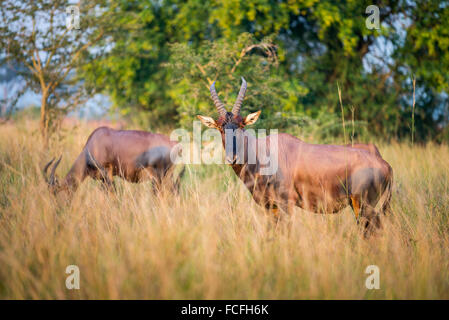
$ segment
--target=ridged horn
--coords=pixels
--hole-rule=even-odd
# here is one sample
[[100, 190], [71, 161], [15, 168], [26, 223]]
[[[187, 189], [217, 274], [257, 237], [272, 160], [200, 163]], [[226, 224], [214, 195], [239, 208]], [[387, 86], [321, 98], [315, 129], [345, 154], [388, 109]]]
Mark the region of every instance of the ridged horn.
[[54, 157], [52, 160], [47, 163], [43, 169], [43, 175], [46, 182], [49, 183], [49, 180], [47, 174], [48, 169], [55, 159]]
[[220, 100], [216, 91], [215, 86], [215, 80], [210, 87], [210, 91], [212, 99], [217, 109], [218, 113], [222, 116], [226, 115], [227, 112], [224, 105]]
[[62, 158], [62, 155], [61, 155], [54, 165], [51, 171], [50, 177], [49, 180], [49, 184], [51, 185], [55, 185], [57, 183], [55, 177], [55, 173], [56, 169], [58, 166]]
[[242, 76], [242, 82], [240, 90], [236, 101], [233, 107], [232, 112], [234, 115], [238, 115], [240, 114], [240, 110], [244, 99], [247, 87], [247, 84], [244, 78]]

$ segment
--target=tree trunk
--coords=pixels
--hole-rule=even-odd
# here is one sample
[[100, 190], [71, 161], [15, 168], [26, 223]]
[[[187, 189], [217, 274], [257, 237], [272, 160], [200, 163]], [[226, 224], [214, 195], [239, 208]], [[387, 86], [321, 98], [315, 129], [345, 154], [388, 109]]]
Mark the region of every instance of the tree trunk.
[[40, 115], [40, 127], [41, 135], [44, 140], [45, 143], [49, 142], [48, 141], [48, 132], [47, 119], [48, 115], [47, 106], [47, 97], [48, 95], [47, 90], [42, 90], [41, 106]]

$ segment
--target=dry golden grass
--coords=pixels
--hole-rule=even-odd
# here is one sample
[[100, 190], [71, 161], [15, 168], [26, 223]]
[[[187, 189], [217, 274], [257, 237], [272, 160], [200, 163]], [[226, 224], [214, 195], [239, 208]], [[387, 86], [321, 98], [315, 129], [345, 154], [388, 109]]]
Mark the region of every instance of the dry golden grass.
[[[182, 195], [174, 199], [152, 197], [149, 184], [135, 185], [118, 180], [119, 192], [112, 196], [105, 194], [95, 181], [87, 180], [78, 191], [70, 205], [65, 205], [60, 198], [55, 200], [49, 193], [41, 175], [41, 167], [50, 157], [62, 153], [64, 157], [58, 173], [64, 175], [80, 151], [92, 129], [84, 126], [75, 129], [61, 142], [52, 144], [47, 150], [42, 147], [32, 121], [0, 126], [0, 298], [26, 299], [108, 299], [112, 298], [137, 299], [323, 299], [356, 299], [449, 298], [449, 147], [429, 144], [423, 147], [400, 144], [379, 146], [384, 157], [392, 166], [395, 174], [395, 186], [392, 204], [393, 214], [384, 219], [384, 230], [379, 237], [364, 241], [350, 209], [336, 215], [317, 215], [299, 210], [291, 217], [291, 230], [282, 225], [275, 229], [269, 226], [270, 220], [252, 200], [248, 192], [230, 169], [223, 166], [189, 166], [183, 181]], [[79, 265], [81, 277], [80, 290], [69, 290], [65, 288], [66, 265]], [[365, 286], [365, 267], [375, 264], [380, 267], [380, 290], [367, 290]]]

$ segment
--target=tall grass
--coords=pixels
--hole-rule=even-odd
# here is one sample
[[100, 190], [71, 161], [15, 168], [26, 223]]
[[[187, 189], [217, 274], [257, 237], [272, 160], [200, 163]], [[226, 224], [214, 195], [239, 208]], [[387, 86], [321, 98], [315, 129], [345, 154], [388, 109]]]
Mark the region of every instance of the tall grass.
[[[236, 299], [294, 299], [303, 298], [346, 299], [449, 298], [449, 149], [447, 145], [410, 146], [406, 144], [379, 145], [383, 156], [394, 167], [395, 187], [392, 205], [393, 213], [385, 218], [383, 233], [377, 237], [365, 240], [350, 211], [346, 210], [336, 215], [317, 215], [297, 209], [290, 219], [291, 229], [282, 224], [275, 229], [270, 223], [271, 219], [255, 203], [230, 168], [223, 166], [189, 166], [183, 182], [181, 195], [174, 199], [166, 196], [154, 197], [148, 184], [131, 184], [118, 179], [117, 195], [107, 195], [93, 180], [86, 180], [70, 204], [65, 204], [62, 195], [55, 200], [49, 193], [41, 175], [41, 167], [52, 156], [62, 153], [64, 157], [58, 171], [60, 175], [65, 174], [83, 146], [92, 129], [85, 126], [77, 127], [63, 140], [43, 150], [33, 122], [0, 126], [0, 298], [26, 299], [107, 299], [111, 298], [140, 299]], [[368, 290], [365, 286], [367, 265], [377, 265], [380, 270], [380, 290]], [[65, 285], [67, 265], [77, 265], [80, 270], [80, 290], [68, 290]]]

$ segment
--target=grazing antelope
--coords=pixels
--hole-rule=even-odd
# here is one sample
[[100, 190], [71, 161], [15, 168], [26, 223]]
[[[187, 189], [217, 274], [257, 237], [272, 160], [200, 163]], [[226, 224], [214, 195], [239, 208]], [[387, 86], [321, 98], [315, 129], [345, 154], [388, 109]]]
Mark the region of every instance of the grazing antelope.
[[[249, 114], [244, 118], [239, 114], [247, 87], [246, 81], [242, 78], [242, 84], [236, 101], [231, 112], [226, 111], [225, 106], [220, 100], [215, 89], [215, 81], [210, 88], [211, 96], [219, 114], [219, 119], [199, 115], [198, 117], [205, 126], [218, 129], [221, 133], [227, 162], [247, 187], [258, 204], [277, 213], [279, 208], [285, 212], [291, 212], [294, 206], [298, 206], [306, 210], [318, 213], [336, 213], [349, 205], [353, 208], [358, 223], [360, 217], [364, 220], [365, 236], [380, 227], [379, 211], [375, 207], [379, 203], [381, 212], [386, 213], [390, 199], [393, 175], [391, 166], [382, 159], [375, 145], [359, 144], [351, 147], [345, 146], [309, 144], [289, 134], [281, 133], [258, 139], [251, 135], [244, 133], [244, 127], [256, 123], [261, 111]], [[277, 160], [277, 171], [269, 176], [261, 174], [262, 164], [257, 149], [262, 143], [266, 146], [267, 153], [273, 153]], [[248, 163], [248, 154], [256, 149], [256, 162]], [[270, 150], [270, 146], [276, 146], [273, 139], [277, 139], [277, 150]], [[230, 140], [226, 138], [230, 131], [234, 137]], [[227, 147], [227, 142], [232, 140], [232, 147]], [[243, 138], [239, 140], [235, 137], [243, 134]], [[236, 152], [240, 147], [244, 154]]]
[[93, 131], [89, 137], [81, 153], [64, 179], [60, 182], [55, 173], [56, 169], [60, 162], [62, 156], [56, 161], [51, 170], [50, 177], [47, 179], [47, 172], [54, 159], [47, 163], [43, 170], [44, 177], [53, 193], [64, 190], [72, 194], [84, 179], [88, 176], [101, 181], [106, 189], [114, 189], [113, 176], [118, 176], [128, 181], [137, 183], [148, 179], [152, 180], [155, 191], [166, 185], [174, 191], [178, 191], [180, 179], [184, 171], [184, 167], [175, 179], [173, 179], [173, 171], [174, 167], [170, 157], [170, 151], [181, 152], [176, 142], [163, 135], [143, 131], [125, 130], [116, 130], [106, 127], [100, 127]]

